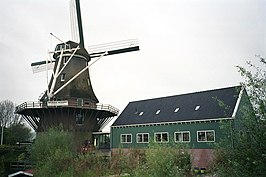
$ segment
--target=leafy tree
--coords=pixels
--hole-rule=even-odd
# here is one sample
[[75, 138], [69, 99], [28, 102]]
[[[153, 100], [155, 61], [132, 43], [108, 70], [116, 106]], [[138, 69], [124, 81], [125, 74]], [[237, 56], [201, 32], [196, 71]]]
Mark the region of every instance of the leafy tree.
[[15, 145], [18, 142], [23, 142], [32, 140], [33, 134], [31, 131], [31, 129], [26, 126], [22, 123], [13, 123], [7, 128], [5, 128], [4, 135], [4, 140], [5, 144], [11, 145]]
[[237, 129], [229, 123], [221, 125], [226, 132], [226, 137], [218, 146], [218, 150], [216, 156], [216, 172], [220, 176], [239, 176], [243, 177], [247, 176], [266, 176], [266, 103], [266, 72], [265, 68], [266, 64], [265, 58], [259, 57], [263, 68], [255, 66], [251, 62], [247, 62], [250, 68], [246, 69], [243, 67], [237, 66], [238, 70], [245, 80], [242, 84], [247, 91], [248, 95], [245, 100], [250, 102], [253, 108], [251, 110], [249, 105], [243, 107], [240, 111], [240, 119], [236, 120], [238, 125]]

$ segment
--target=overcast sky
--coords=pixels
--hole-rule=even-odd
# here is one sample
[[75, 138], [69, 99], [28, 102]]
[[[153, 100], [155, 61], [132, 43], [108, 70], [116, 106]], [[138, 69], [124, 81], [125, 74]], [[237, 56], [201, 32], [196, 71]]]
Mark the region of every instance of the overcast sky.
[[[255, 55], [266, 56], [266, 0], [260, 0], [80, 0], [85, 42], [86, 46], [134, 38], [138, 38], [140, 43], [140, 51], [105, 57], [99, 61], [90, 68], [91, 79], [93, 88], [100, 102], [113, 105], [122, 111], [128, 102], [139, 100], [219, 88], [238, 85], [242, 78], [235, 67], [237, 65], [245, 66], [245, 61], [250, 60], [256, 63]], [[43, 60], [49, 57], [46, 51], [53, 50], [58, 41], [50, 36], [51, 32], [65, 41], [71, 39], [69, 7], [69, 0], [7, 0], [1, 2], [0, 11], [0, 57], [1, 61], [0, 78], [0, 100], [8, 99], [18, 104], [27, 101], [37, 101], [39, 96], [46, 88], [46, 81], [45, 74], [32, 74], [30, 63]]]

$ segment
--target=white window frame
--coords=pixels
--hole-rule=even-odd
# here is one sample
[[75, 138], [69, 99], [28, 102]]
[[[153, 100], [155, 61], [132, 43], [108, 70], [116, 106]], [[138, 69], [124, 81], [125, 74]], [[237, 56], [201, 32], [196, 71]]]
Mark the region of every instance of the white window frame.
[[[132, 143], [132, 134], [121, 134], [120, 137], [120, 143], [128, 143]], [[126, 141], [124, 142], [122, 140], [122, 136], [126, 136]], [[130, 136], [130, 142], [127, 142], [127, 138], [128, 140], [127, 136]]]
[[[137, 133], [136, 135], [136, 139], [137, 143], [149, 143], [149, 133]], [[139, 141], [138, 136], [141, 135], [143, 140], [144, 140], [144, 135], [148, 135], [148, 141], [147, 142], [143, 141]]]
[[[169, 133], [167, 132], [155, 132], [154, 135], [154, 142], [157, 143], [168, 143], [169, 141]], [[162, 134], [167, 134], [167, 141], [162, 141]], [[156, 141], [156, 135], [159, 134], [161, 135], [161, 141]]]
[[[181, 142], [188, 143], [191, 141], [190, 131], [176, 131], [178, 132], [174, 132], [174, 141], [177, 143]], [[184, 135], [184, 133], [188, 133], [189, 135], [189, 140], [188, 141], [184, 141], [183, 133]], [[181, 133], [182, 140], [180, 141], [176, 141], [176, 139], [177, 133]]]
[[[197, 131], [197, 142], [215, 142], [215, 130], [199, 130], [201, 131]], [[213, 141], [208, 141], [207, 138], [207, 132], [213, 132]], [[199, 134], [200, 132], [204, 132], [205, 134], [205, 140], [204, 141], [200, 140], [199, 139]]]

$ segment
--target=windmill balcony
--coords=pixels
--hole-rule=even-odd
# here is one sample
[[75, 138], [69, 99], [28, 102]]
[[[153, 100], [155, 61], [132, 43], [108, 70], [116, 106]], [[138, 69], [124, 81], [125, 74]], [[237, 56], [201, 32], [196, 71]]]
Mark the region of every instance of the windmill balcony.
[[119, 111], [120, 110], [108, 104], [96, 103], [89, 103], [85, 101], [80, 101], [76, 99], [67, 99], [69, 100], [51, 101], [44, 102], [38, 101], [31, 101], [25, 102], [21, 104], [16, 107], [16, 113], [19, 113], [26, 109], [30, 109], [47, 108], [66, 107], [70, 108], [74, 108], [89, 109], [105, 111], [113, 113], [114, 115], [118, 115]]

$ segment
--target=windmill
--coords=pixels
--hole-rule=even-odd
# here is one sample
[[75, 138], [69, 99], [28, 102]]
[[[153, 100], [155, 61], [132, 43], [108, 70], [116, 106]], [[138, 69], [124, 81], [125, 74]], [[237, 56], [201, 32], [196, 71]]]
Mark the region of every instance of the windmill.
[[[138, 41], [134, 39], [98, 45], [92, 46], [89, 49], [89, 53], [84, 46], [84, 41], [79, 0], [72, 0], [75, 6], [76, 18], [78, 26], [79, 42], [69, 41], [57, 44], [54, 51], [48, 53], [52, 54], [52, 59], [33, 63], [31, 65], [34, 73], [50, 69], [53, 70], [50, 81], [47, 86], [47, 90], [41, 95], [38, 101], [32, 102], [25, 102], [16, 107], [16, 112], [21, 115], [34, 130], [38, 132], [44, 131], [51, 127], [56, 126], [63, 125], [63, 128], [74, 133], [76, 142], [79, 144], [85, 140], [93, 140], [93, 134], [97, 134], [100, 130], [112, 120], [114, 116], [118, 115], [119, 111], [118, 109], [108, 104], [100, 104], [93, 90], [90, 79], [89, 68], [94, 62], [105, 56], [135, 51], [139, 50]], [[92, 63], [92, 58], [95, 59]]]

